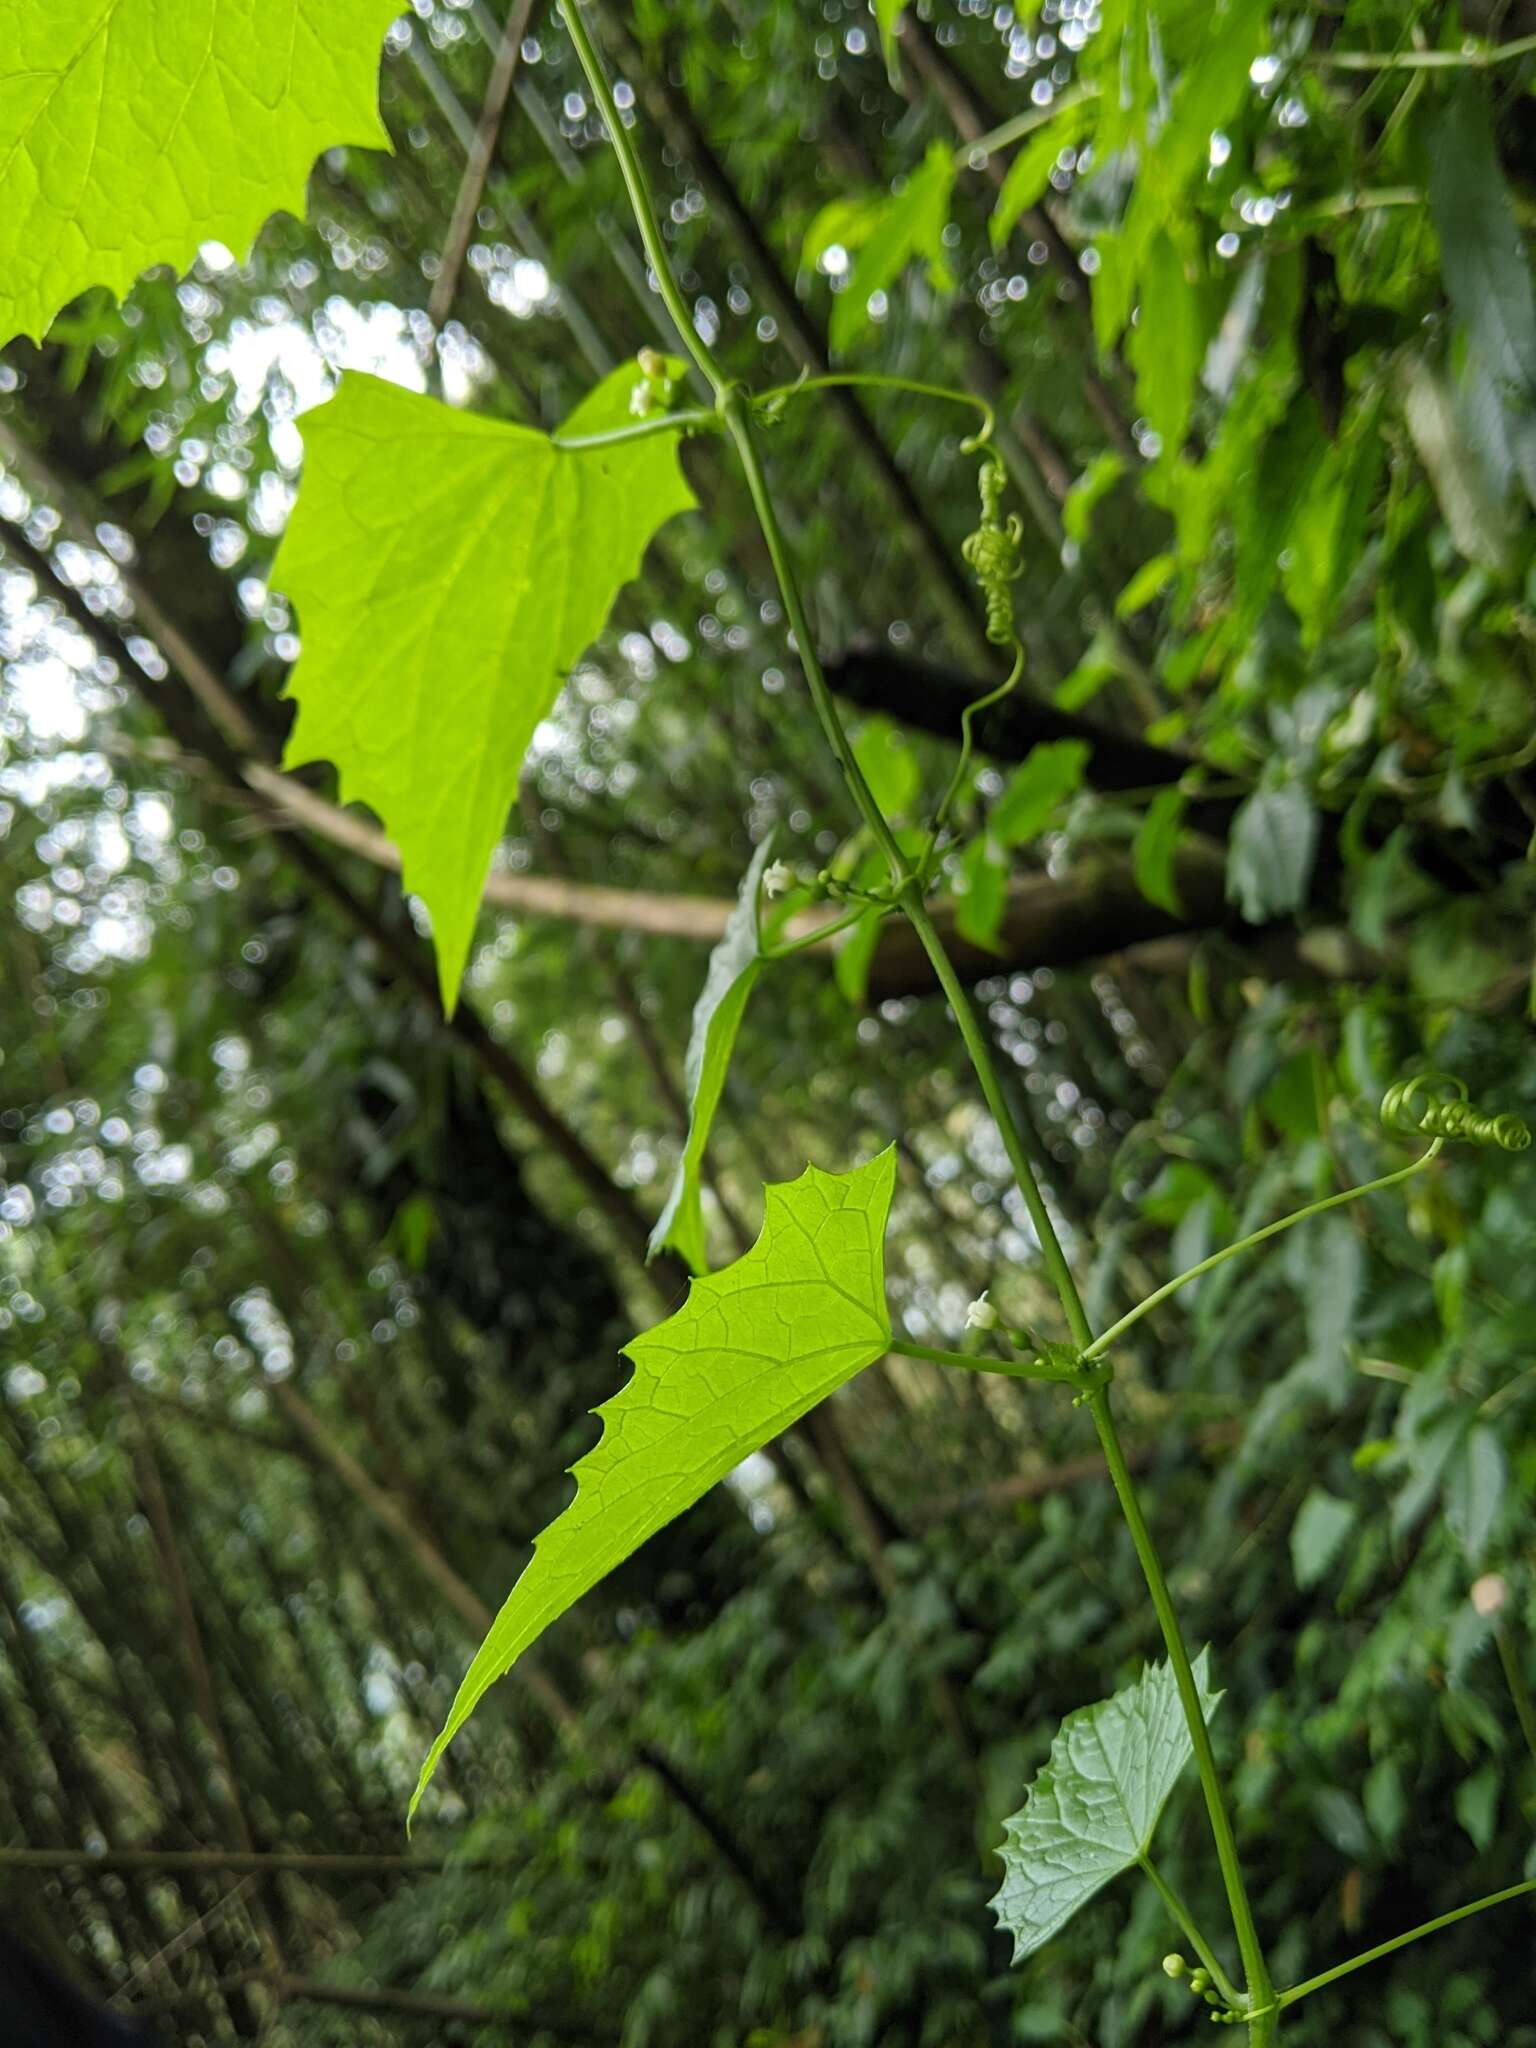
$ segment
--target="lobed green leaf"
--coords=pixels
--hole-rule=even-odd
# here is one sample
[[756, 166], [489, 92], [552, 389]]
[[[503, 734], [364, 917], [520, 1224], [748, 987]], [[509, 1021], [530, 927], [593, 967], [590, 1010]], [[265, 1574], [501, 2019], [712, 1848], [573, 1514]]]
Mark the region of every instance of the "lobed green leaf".
[[[566, 672], [601, 630], [620, 587], [637, 572], [646, 546], [664, 521], [695, 504], [668, 434], [574, 452], [530, 429], [460, 412], [367, 375], [347, 374], [334, 398], [304, 418], [306, 465], [299, 499], [273, 567], [272, 580], [297, 605], [303, 650], [289, 685], [300, 706], [287, 748], [286, 766], [335, 761], [343, 799], [366, 802], [400, 847], [404, 879], [432, 914], [443, 1003], [452, 1010], [467, 960], [484, 882], [536, 726], [552, 709]], [[581, 403], [561, 430], [575, 437], [627, 424], [635, 370], [621, 366]]]
[[320, 151], [341, 144], [388, 149], [377, 89], [381, 40], [399, 5], [392, 0], [101, 0], [90, 6], [58, 0], [2, 0], [0, 21], [0, 344], [21, 333], [40, 341], [57, 311], [89, 287], [103, 285], [121, 298], [144, 270], [161, 262], [185, 270], [203, 242], [220, 241], [243, 258], [265, 220], [278, 209], [304, 216], [308, 175]]
[[423, 1765], [410, 1809], [413, 1813], [446, 1748], [485, 1692], [550, 1625], [608, 1573], [742, 1461], [888, 1350], [892, 1334], [885, 1300], [883, 1241], [894, 1186], [895, 1148], [844, 1176], [809, 1167], [797, 1181], [767, 1188], [764, 1226], [756, 1245], [732, 1266], [694, 1281], [681, 1310], [625, 1347], [635, 1372], [626, 1386], [596, 1411], [605, 1423], [602, 1439], [572, 1470], [578, 1487], [573, 1503], [537, 1538], [532, 1556], [467, 1672], [444, 1725]]
[[[1194, 1749], [1170, 1665], [1147, 1667], [1139, 1680], [1107, 1700], [1072, 1713], [1061, 1723], [1048, 1762], [1033, 1782], [1025, 1807], [1004, 1822], [1004, 1882], [991, 1903], [1002, 1928], [1014, 1937], [1014, 1963], [1020, 1962], [1054, 1936], [1091, 1897], [1148, 1853], [1161, 1811]], [[1209, 1649], [1194, 1662], [1196, 1687], [1207, 1723], [1223, 1696], [1208, 1689]]]

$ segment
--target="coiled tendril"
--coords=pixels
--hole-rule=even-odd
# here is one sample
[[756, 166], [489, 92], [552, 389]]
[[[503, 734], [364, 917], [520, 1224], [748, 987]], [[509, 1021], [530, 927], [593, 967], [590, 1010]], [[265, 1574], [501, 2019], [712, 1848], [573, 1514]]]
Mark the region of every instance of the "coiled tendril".
[[1024, 566], [1021, 546], [1024, 528], [1017, 512], [1003, 519], [1000, 506], [1008, 483], [1006, 468], [997, 457], [991, 455], [982, 462], [978, 475], [981, 510], [980, 526], [963, 541], [961, 552], [982, 590], [987, 608], [987, 637], [994, 645], [1010, 645], [1015, 636], [1013, 595], [1010, 585], [1022, 575]]
[[1431, 1071], [1395, 1083], [1384, 1095], [1380, 1110], [1381, 1121], [1392, 1130], [1442, 1140], [1460, 1140], [1499, 1148], [1512, 1153], [1525, 1150], [1532, 1145], [1532, 1131], [1522, 1118], [1509, 1113], [1490, 1116], [1479, 1111], [1467, 1098], [1466, 1085], [1453, 1075]]

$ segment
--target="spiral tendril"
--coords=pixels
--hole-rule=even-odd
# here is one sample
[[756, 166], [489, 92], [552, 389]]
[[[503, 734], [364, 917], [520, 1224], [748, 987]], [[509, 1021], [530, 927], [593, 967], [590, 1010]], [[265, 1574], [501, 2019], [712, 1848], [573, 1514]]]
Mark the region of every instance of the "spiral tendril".
[[1002, 517], [1001, 506], [1008, 480], [1006, 470], [997, 456], [990, 456], [981, 463], [978, 475], [981, 515], [979, 526], [962, 542], [962, 554], [983, 592], [987, 614], [986, 636], [994, 645], [1010, 645], [1015, 637], [1013, 583], [1022, 575], [1024, 566], [1021, 545], [1024, 530], [1018, 513]]
[[1498, 1148], [1513, 1153], [1530, 1148], [1533, 1134], [1524, 1120], [1510, 1113], [1491, 1115], [1481, 1112], [1467, 1098], [1466, 1085], [1454, 1076], [1432, 1070], [1395, 1083], [1383, 1097], [1380, 1113], [1383, 1124], [1396, 1131], [1443, 1140], [1459, 1140]]

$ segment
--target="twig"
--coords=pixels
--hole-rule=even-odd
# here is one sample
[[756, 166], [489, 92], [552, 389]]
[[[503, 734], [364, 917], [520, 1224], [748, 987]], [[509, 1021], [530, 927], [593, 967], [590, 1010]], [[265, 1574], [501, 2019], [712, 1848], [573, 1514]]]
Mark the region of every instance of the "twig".
[[537, 0], [513, 0], [494, 63], [478, 123], [470, 143], [428, 308], [434, 327], [441, 327], [451, 311], [517, 71], [522, 43], [527, 35]]

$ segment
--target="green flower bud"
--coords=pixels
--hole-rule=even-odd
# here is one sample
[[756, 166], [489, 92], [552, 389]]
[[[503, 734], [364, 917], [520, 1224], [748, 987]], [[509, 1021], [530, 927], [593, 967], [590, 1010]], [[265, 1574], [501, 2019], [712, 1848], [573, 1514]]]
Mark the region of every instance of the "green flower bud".
[[1194, 1970], [1189, 1979], [1189, 1984], [1191, 1991], [1197, 1994], [1203, 1994], [1209, 1989], [1211, 1980], [1208, 1972], [1204, 1968]]
[[1164, 1956], [1162, 1963], [1163, 1973], [1171, 1979], [1178, 1980], [1186, 1975], [1188, 1967], [1185, 1957], [1181, 1953], [1174, 1952]]

